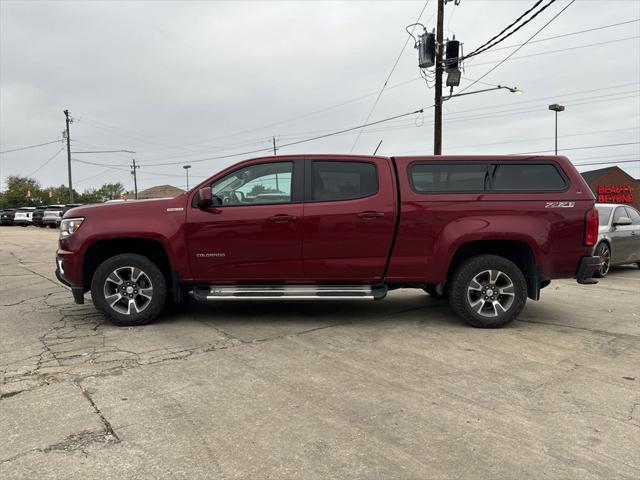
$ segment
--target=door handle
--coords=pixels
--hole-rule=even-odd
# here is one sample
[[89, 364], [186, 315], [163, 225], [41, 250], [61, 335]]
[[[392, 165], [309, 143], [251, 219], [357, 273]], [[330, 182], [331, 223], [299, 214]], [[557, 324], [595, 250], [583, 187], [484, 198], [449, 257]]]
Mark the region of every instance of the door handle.
[[273, 216], [269, 218], [269, 220], [275, 223], [286, 223], [296, 221], [298, 220], [298, 217], [296, 216], [284, 214], [279, 214]]
[[368, 219], [379, 218], [384, 216], [384, 212], [370, 211], [365, 211], [357, 214], [359, 218]]

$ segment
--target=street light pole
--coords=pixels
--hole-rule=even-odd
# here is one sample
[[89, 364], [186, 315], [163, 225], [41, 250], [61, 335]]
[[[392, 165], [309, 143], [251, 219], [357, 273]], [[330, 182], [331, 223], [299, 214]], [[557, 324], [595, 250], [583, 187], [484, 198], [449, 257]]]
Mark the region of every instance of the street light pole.
[[189, 190], [189, 176], [188, 172], [191, 167], [191, 165], [184, 165], [183, 168], [185, 169], [186, 175], [186, 190]]
[[559, 104], [552, 104], [548, 106], [549, 110], [550, 110], [555, 112], [555, 155], [557, 155], [558, 151], [558, 113], [564, 111], [565, 107]]
[[456, 94], [443, 97], [443, 101], [462, 96], [481, 93], [503, 89], [507, 90], [515, 95], [522, 95], [524, 92], [520, 89], [516, 87], [510, 87], [498, 85], [494, 87], [474, 91]]

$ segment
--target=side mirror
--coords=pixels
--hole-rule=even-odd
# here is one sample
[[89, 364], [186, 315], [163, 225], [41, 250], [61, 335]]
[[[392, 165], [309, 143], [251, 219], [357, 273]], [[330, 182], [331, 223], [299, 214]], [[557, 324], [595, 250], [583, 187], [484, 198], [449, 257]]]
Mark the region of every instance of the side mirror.
[[632, 225], [632, 222], [630, 218], [625, 216], [621, 216], [615, 221], [613, 223], [614, 226], [623, 226]]
[[205, 209], [213, 206], [213, 200], [212, 196], [211, 187], [203, 187], [197, 191], [194, 197], [194, 206], [200, 209]]

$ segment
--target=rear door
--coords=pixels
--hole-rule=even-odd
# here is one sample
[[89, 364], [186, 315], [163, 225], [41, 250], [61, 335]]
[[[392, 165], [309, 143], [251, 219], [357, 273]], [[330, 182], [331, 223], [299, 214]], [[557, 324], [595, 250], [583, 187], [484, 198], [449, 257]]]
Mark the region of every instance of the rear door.
[[305, 168], [305, 198], [303, 228], [303, 269], [305, 278], [309, 281], [322, 282], [374, 282], [380, 280], [384, 272], [391, 245], [395, 223], [396, 193], [394, 176], [389, 160], [382, 158], [364, 158], [360, 160], [323, 157], [315, 159], [308, 159]]

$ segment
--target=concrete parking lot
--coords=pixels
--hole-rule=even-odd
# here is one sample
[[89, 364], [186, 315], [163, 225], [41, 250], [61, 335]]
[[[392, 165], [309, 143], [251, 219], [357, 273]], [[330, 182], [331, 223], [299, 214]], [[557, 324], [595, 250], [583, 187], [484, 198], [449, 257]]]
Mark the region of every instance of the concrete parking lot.
[[0, 395], [0, 477], [38, 479], [147, 478], [300, 479], [518, 479], [523, 478], [596, 479], [640, 479], [640, 270], [634, 267], [616, 269], [597, 286], [581, 286], [571, 281], [556, 281], [543, 291], [541, 302], [529, 302], [519, 321], [501, 330], [469, 329], [449, 311], [448, 304], [416, 291], [396, 291], [377, 303], [229, 303], [201, 305], [191, 301], [169, 310], [153, 325], [133, 328], [115, 328], [93, 309], [89, 294], [85, 305], [74, 305], [69, 292], [56, 281], [52, 270], [58, 232], [34, 228], [4, 227], [0, 229]]

